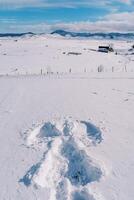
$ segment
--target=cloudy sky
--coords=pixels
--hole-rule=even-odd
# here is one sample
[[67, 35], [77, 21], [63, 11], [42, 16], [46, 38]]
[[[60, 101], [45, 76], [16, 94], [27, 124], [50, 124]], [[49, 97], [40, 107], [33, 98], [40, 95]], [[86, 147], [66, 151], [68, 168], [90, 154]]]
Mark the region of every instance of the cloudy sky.
[[71, 31], [88, 32], [134, 32], [134, 0], [0, 0], [0, 33], [9, 32], [29, 32], [29, 31], [41, 33], [44, 32], [50, 32], [56, 29], [63, 29]]

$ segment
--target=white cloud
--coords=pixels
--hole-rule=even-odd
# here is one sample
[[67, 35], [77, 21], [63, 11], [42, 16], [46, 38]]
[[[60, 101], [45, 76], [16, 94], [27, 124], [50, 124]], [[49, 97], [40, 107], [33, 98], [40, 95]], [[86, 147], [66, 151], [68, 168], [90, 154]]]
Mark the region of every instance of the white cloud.
[[42, 0], [0, 0], [0, 9], [10, 9], [28, 7], [33, 7], [42, 6], [43, 4], [42, 5]]
[[108, 20], [121, 21], [125, 21], [126, 23], [131, 22], [134, 20], [134, 12], [124, 12], [120, 13], [110, 14], [104, 17], [106, 18], [103, 19]]
[[[134, 32], [134, 12], [124, 12], [120, 13], [113, 13], [106, 16], [102, 18], [99, 18], [98, 21], [94, 22], [88, 21], [74, 22], [66, 23], [60, 22], [56, 22], [52, 24], [42, 23], [36, 24], [32, 24], [32, 20], [30, 25], [26, 22], [22, 22], [20, 21], [18, 25], [18, 22], [14, 19], [0, 19], [1, 29], [4, 32], [25, 32], [29, 31], [36, 32], [50, 32], [57, 29], [63, 29], [71, 31], [82, 32], [99, 32], [103, 31], [108, 32]], [[110, 6], [112, 1], [113, 2], [121, 2], [127, 4], [132, 4], [133, 0], [89, 0], [91, 1], [86, 0], [80, 1], [82, 0], [73, 1], [61, 0], [57, 0], [55, 4], [53, 0], [4, 0], [0, 0], [0, 7], [5, 6], [5, 5], [11, 9], [11, 5], [15, 7], [20, 7], [33, 5], [31, 6], [43, 6], [50, 7], [48, 6], [57, 7], [55, 6], [60, 7], [58, 6], [65, 7], [76, 7], [89, 5], [92, 6], [98, 3], [99, 3], [98, 6], [103, 6], [101, 7]]]
[[18, 24], [12, 23], [8, 24], [8, 22], [3, 29], [6, 32], [5, 30], [8, 30], [8, 32], [26, 32], [30, 31], [39, 33], [44, 32], [50, 32], [57, 29], [62, 29], [70, 31], [81, 32], [134, 32], [134, 12], [130, 13], [124, 12], [126, 13], [115, 14], [111, 14], [106, 16], [101, 20], [95, 21], [97, 22], [92, 22], [88, 21], [67, 23], [60, 22], [56, 22], [53, 24], [42, 23], [38, 24]]
[[57, 24], [57, 28], [63, 28], [67, 30], [73, 31], [73, 30], [78, 32], [79, 31], [85, 32], [83, 31], [90, 32], [102, 32], [100, 31], [109, 32], [134, 32], [134, 12], [129, 13], [127, 12], [123, 12], [125, 13], [111, 14], [106, 16], [101, 20], [99, 20], [95, 22], [89, 22], [91, 21], [85, 22], [79, 22], [67, 24]]
[[76, 0], [78, 1], [70, 0], [56, 0], [58, 1], [52, 0], [0, 0], [0, 8], [8, 8], [10, 9], [24, 7], [74, 7], [72, 8], [79, 7], [87, 7], [96, 6], [101, 7], [109, 7], [114, 6], [114, 7], [116, 6], [111, 4], [118, 2], [126, 4], [132, 4], [134, 1], [134, 0], [89, 0]]
[[133, 1], [131, 0], [118, 0], [122, 3], [128, 4], [132, 4]]

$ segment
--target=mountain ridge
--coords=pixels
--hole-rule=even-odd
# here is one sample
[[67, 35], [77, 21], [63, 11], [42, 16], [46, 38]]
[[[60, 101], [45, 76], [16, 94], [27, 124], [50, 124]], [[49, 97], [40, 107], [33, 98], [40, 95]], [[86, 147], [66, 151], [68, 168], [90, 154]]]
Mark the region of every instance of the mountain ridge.
[[112, 32], [108, 33], [98, 32], [94, 33], [88, 32], [74, 32], [62, 30], [56, 30], [51, 33], [52, 35], [56, 34], [66, 37], [64, 36], [77, 37], [82, 37], [93, 38], [97, 37], [107, 39], [119, 39], [117, 38], [121, 39], [119, 38], [130, 39], [134, 39], [134, 33], [124, 33]]
[[35, 34], [31, 32], [28, 32], [24, 33], [0, 33], [0, 37], [20, 37], [28, 35], [33, 36], [31, 35], [35, 35]]

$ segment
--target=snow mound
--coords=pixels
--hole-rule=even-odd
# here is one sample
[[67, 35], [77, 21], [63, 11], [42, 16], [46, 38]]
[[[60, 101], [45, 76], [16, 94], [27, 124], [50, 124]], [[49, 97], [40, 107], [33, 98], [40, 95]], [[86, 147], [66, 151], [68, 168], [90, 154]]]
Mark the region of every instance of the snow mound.
[[91, 200], [95, 200], [92, 196], [86, 192], [81, 192], [80, 188], [84, 188], [90, 184], [90, 183], [99, 181], [103, 174], [101, 167], [90, 158], [90, 155], [87, 154], [87, 148], [102, 141], [102, 135], [100, 130], [94, 125], [89, 122], [85, 121], [81, 121], [69, 119], [63, 119], [50, 122], [45, 122], [37, 127], [28, 134], [27, 143], [29, 146], [33, 146], [36, 148], [41, 148], [45, 150], [41, 160], [36, 164], [31, 167], [20, 181], [24, 183], [24, 185], [29, 186], [33, 183], [43, 188], [48, 189], [50, 198], [50, 200], [84, 200], [88, 199]]

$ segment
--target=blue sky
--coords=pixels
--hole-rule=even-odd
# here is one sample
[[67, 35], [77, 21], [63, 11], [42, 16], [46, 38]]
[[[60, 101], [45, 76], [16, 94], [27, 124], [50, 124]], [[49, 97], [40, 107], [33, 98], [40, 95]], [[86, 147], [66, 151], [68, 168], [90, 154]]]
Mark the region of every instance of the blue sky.
[[0, 32], [25, 32], [29, 31], [38, 32], [50, 32], [56, 29], [64, 29], [73, 31], [100, 32], [100, 31], [109, 32], [113, 31], [120, 32], [134, 32], [134, 0], [72, 0], [56, 0], [58, 1], [52, 0], [0, 0]]

